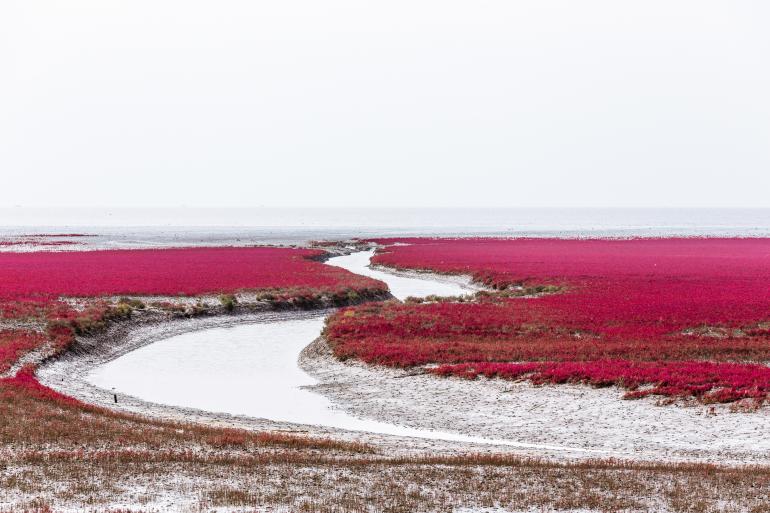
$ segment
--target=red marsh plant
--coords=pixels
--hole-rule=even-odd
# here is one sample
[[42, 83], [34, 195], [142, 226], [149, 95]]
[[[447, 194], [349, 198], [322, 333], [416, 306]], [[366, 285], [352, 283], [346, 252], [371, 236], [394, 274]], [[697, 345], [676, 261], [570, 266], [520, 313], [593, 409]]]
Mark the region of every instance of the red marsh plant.
[[[322, 297], [338, 304], [385, 293], [387, 287], [383, 283], [319, 262], [325, 252], [317, 250], [265, 247], [237, 248], [203, 248], [54, 252], [0, 253], [0, 321], [12, 319], [32, 326], [21, 329], [0, 330], [0, 375], [7, 372], [21, 356], [48, 343], [54, 352], [64, 350], [77, 334], [86, 334], [104, 328], [108, 321], [129, 317], [133, 308], [131, 298], [113, 305], [102, 298], [120, 296], [185, 296], [218, 295], [229, 299], [224, 306], [235, 306], [234, 293], [255, 292], [259, 297], [280, 307], [313, 307]], [[63, 299], [80, 298], [82, 306], [76, 308]]]
[[[669, 238], [620, 240], [510, 239], [421, 239], [379, 240], [386, 245], [373, 262], [395, 268], [472, 275], [474, 279], [500, 291], [472, 303], [446, 302], [419, 304], [386, 303], [346, 309], [331, 318], [326, 332], [337, 356], [397, 367], [437, 364], [430, 372], [472, 378], [480, 375], [529, 380], [539, 383], [589, 383], [597, 386], [618, 385], [630, 391], [629, 398], [651, 395], [698, 398], [706, 402], [728, 402], [747, 397], [762, 401], [770, 390], [770, 375], [762, 364], [770, 359], [770, 239]], [[531, 297], [513, 297], [521, 289], [558, 291]]]

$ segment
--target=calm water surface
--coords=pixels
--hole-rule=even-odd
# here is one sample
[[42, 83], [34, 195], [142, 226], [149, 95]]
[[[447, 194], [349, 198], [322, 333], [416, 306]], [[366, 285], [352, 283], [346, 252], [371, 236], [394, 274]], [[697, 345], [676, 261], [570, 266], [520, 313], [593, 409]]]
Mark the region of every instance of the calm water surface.
[[[355, 417], [333, 406], [326, 397], [306, 389], [317, 381], [298, 367], [298, 356], [302, 349], [318, 337], [323, 327], [324, 317], [320, 315], [312, 318], [207, 329], [178, 335], [140, 348], [94, 369], [87, 378], [89, 382], [103, 389], [133, 396], [152, 402], [272, 420], [402, 436], [527, 447], [560, 449], [560, 447], [521, 443], [511, 440], [493, 440], [453, 433], [424, 430]], [[363, 274], [375, 273], [376, 277], [385, 280], [399, 296], [458, 295], [468, 292], [467, 285], [423, 278], [415, 279], [372, 271], [366, 267], [372, 252], [363, 252], [334, 258], [327, 262]]]

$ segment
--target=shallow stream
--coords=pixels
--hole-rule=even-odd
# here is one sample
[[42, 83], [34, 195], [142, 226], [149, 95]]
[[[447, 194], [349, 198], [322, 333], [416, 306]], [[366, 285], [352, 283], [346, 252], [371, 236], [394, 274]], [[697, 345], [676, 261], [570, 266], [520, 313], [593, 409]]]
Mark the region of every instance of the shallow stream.
[[[327, 398], [306, 388], [318, 382], [299, 367], [298, 356], [302, 350], [320, 335], [324, 322], [323, 315], [311, 318], [248, 324], [195, 331], [171, 337], [140, 348], [96, 368], [87, 375], [87, 381], [95, 386], [155, 403], [289, 422], [384, 434], [456, 441], [526, 446], [530, 445], [445, 432], [431, 431], [355, 417], [334, 406]], [[369, 268], [372, 250], [332, 258], [327, 263], [386, 282], [396, 298], [460, 295], [474, 291], [469, 280], [433, 277], [429, 275], [399, 275]]]

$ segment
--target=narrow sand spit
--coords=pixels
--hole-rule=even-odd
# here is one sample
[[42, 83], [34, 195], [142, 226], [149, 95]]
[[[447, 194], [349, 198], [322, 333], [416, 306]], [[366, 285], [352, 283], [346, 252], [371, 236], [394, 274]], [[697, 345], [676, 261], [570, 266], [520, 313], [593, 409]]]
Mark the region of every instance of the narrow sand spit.
[[[40, 381], [89, 403], [166, 418], [202, 421], [219, 425], [263, 429], [281, 429], [367, 441], [399, 453], [461, 451], [510, 451], [556, 457], [615, 457], [641, 459], [696, 460], [726, 463], [767, 462], [770, 458], [770, 442], [765, 435], [770, 429], [770, 415], [766, 409], [750, 413], [730, 413], [721, 408], [714, 416], [704, 407], [655, 406], [653, 400], [623, 401], [617, 388], [596, 389], [580, 386], [541, 386], [497, 380], [448, 379], [336, 360], [322, 337], [303, 349], [296, 369], [296, 353], [315, 336], [327, 311], [252, 314], [159, 322], [149, 319], [113, 326], [109, 331], [94, 338], [81, 340], [73, 352], [40, 368]], [[141, 350], [126, 356], [127, 366], [117, 374], [116, 391], [111, 390], [109, 368], [122, 362], [120, 357], [141, 347], [162, 349], [174, 337], [184, 337], [195, 333], [192, 344], [174, 346], [153, 356], [171, 365], [198, 359], [200, 365], [185, 369], [190, 384], [199, 381], [200, 386], [173, 390], [175, 382], [166, 380], [163, 386], [141, 383], [163, 373], [163, 364], [131, 379], [131, 370], [141, 367]], [[470, 290], [467, 279], [390, 273], [368, 268], [369, 251], [332, 259], [347, 269], [387, 281], [396, 296], [425, 295], [425, 285], [411, 280], [433, 281], [431, 293], [439, 281], [441, 290]], [[280, 387], [260, 380], [228, 383], [229, 388], [206, 389], [206, 355], [218, 350], [226, 354], [217, 356], [219, 375], [213, 373], [209, 382], [219, 386], [229, 361], [245, 364], [240, 375], [275, 372], [275, 368], [248, 359], [265, 355], [282, 360], [287, 375], [298, 372], [291, 397], [280, 398]], [[234, 346], [226, 339], [229, 327], [237, 326], [259, 338], [268, 324], [300, 323], [313, 328], [297, 343], [281, 352], [281, 340], [267, 339], [271, 346], [249, 346], [247, 337]], [[271, 403], [249, 401], [259, 394], [279, 394], [278, 400]], [[290, 412], [281, 404], [293, 400], [299, 407]], [[280, 382], [280, 369], [272, 376]]]

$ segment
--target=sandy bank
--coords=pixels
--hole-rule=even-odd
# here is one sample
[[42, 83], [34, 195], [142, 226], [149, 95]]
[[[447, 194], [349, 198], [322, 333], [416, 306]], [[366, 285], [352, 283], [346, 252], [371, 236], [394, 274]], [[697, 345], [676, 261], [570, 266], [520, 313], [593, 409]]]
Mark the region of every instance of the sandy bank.
[[770, 411], [766, 408], [753, 412], [733, 413], [722, 407], [713, 413], [705, 406], [659, 406], [652, 400], [621, 400], [622, 392], [614, 387], [598, 389], [580, 385], [535, 386], [527, 382], [481, 379], [471, 381], [455, 378], [440, 378], [413, 370], [408, 371], [370, 366], [354, 361], [339, 362], [323, 339], [318, 339], [301, 353], [300, 366], [321, 382], [314, 388], [338, 406], [358, 416], [403, 423], [419, 429], [449, 430], [486, 438], [499, 438], [546, 446], [572, 447], [588, 451], [594, 457], [610, 457], [652, 460], [696, 460], [723, 464], [770, 463], [770, 441], [765, 437], [770, 427]]

